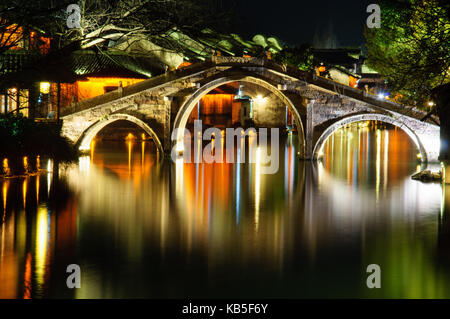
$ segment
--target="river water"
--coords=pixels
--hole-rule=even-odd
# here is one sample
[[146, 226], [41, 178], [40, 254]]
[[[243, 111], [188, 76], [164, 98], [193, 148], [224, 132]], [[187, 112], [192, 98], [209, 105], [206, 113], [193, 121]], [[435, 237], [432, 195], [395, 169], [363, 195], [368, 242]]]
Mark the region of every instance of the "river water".
[[[322, 160], [318, 164], [296, 160], [296, 136], [290, 136], [281, 142], [279, 171], [273, 175], [262, 175], [259, 164], [202, 164], [162, 161], [151, 142], [97, 142], [90, 155], [81, 157], [79, 163], [53, 170], [51, 161], [45, 162], [51, 172], [22, 179], [0, 180], [2, 213], [0, 259], [0, 298], [211, 298], [215, 297], [322, 298], [338, 297], [365, 298], [450, 298], [450, 215], [443, 186], [412, 181], [410, 176], [418, 170], [417, 150], [404, 132], [391, 128], [354, 125], [336, 132], [324, 146]], [[81, 288], [71, 290], [66, 285], [68, 264], [79, 264], [81, 271]], [[381, 289], [368, 289], [366, 267], [375, 263], [381, 268]]]

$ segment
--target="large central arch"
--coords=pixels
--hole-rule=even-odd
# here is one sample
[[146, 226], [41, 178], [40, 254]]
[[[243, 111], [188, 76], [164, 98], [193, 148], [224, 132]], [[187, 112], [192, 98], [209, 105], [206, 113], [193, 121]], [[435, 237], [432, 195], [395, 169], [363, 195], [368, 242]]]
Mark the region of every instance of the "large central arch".
[[81, 151], [85, 151], [90, 150], [91, 144], [92, 141], [99, 132], [105, 127], [113, 122], [121, 120], [125, 120], [133, 123], [142, 128], [145, 132], [151, 136], [159, 151], [163, 154], [163, 148], [159, 138], [153, 130], [146, 123], [139, 119], [133, 116], [126, 114], [113, 114], [109, 115], [107, 119], [103, 119], [96, 122], [87, 129], [79, 139], [77, 143]]
[[223, 85], [234, 82], [245, 82], [255, 84], [268, 90], [281, 100], [290, 110], [294, 116], [299, 136], [299, 150], [298, 155], [303, 158], [305, 154], [305, 138], [303, 126], [300, 116], [292, 101], [274, 86], [268, 82], [252, 76], [242, 75], [237, 75], [235, 76], [224, 77], [213, 80], [200, 88], [187, 100], [184, 103], [178, 112], [174, 124], [174, 130], [176, 130], [176, 138], [175, 145], [181, 145], [184, 137], [184, 132], [189, 116], [201, 98], [216, 88]]
[[387, 123], [393, 125], [402, 129], [412, 140], [420, 152], [422, 162], [427, 162], [428, 158], [427, 153], [425, 149], [418, 136], [414, 132], [413, 130], [400, 120], [387, 115], [375, 113], [370, 113], [366, 114], [362, 114], [350, 116], [336, 122], [329, 126], [322, 134], [319, 138], [315, 145], [313, 153], [313, 159], [317, 160], [320, 156], [320, 152], [323, 146], [329, 137], [337, 130], [345, 125], [357, 122], [364, 121], [379, 121]]

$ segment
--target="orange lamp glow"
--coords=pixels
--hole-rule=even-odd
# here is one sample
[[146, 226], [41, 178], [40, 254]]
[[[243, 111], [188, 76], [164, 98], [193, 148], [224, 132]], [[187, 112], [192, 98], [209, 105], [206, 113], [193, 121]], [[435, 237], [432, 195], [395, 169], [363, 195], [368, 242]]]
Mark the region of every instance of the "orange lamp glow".
[[41, 82], [40, 85], [40, 93], [45, 94], [49, 94], [50, 90], [50, 83], [48, 82]]

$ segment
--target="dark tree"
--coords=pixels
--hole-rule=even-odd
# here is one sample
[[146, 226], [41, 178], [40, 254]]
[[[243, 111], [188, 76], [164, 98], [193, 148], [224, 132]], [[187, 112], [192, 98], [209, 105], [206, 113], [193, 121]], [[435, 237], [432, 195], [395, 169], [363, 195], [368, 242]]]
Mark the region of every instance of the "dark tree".
[[436, 0], [382, 0], [380, 4], [381, 8], [381, 28], [366, 29], [365, 34], [367, 42], [368, 54], [367, 63], [386, 78], [393, 90], [401, 94], [403, 103], [413, 104], [422, 107], [433, 101], [436, 105], [433, 111], [437, 113], [440, 119], [442, 140], [441, 159], [450, 159], [448, 144], [450, 135], [450, 106], [449, 102], [450, 62], [450, 37], [449, 2]]
[[305, 71], [311, 71], [313, 68], [313, 54], [310, 46], [306, 44], [301, 45], [296, 47], [289, 48], [291, 47], [285, 48], [274, 56], [274, 60], [278, 62], [288, 64], [298, 68]]
[[44, 35], [51, 36], [50, 31], [56, 30], [55, 25], [61, 21], [66, 19], [64, 11], [68, 4], [74, 1], [64, 0], [60, 1], [42, 0], [8, 0], [0, 4], [0, 55], [6, 51], [23, 44], [23, 42], [29, 40], [29, 32], [36, 31]]

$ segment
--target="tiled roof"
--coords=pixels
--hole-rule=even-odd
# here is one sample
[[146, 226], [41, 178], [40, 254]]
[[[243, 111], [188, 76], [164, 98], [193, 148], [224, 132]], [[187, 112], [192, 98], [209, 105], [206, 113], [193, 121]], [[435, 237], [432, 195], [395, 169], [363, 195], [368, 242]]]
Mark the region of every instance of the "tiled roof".
[[359, 60], [352, 57], [349, 54], [355, 53], [356, 50], [336, 49], [313, 49], [313, 54], [315, 59], [322, 62], [333, 65], [341, 65], [347, 67], [359, 62]]
[[42, 81], [61, 82], [73, 82], [77, 80], [88, 76], [111, 77], [147, 78], [164, 72], [164, 68], [159, 62], [144, 56], [127, 55], [119, 52], [111, 53], [96, 52], [89, 50], [81, 50], [67, 53], [61, 52], [50, 53], [48, 56], [41, 57], [30, 51], [12, 51], [0, 56], [1, 69], [0, 70], [0, 80], [22, 84]]
[[73, 72], [79, 76], [102, 76], [106, 77], [113, 76], [144, 78], [163, 73], [164, 69], [163, 65], [154, 60], [144, 56], [127, 55], [122, 53], [99, 53], [91, 51], [77, 51], [71, 55], [69, 63]]
[[0, 55], [0, 75], [4, 75], [10, 73], [18, 72], [22, 70], [25, 66], [35, 61], [39, 58], [39, 55], [29, 51], [19, 50], [11, 50], [7, 52]]

